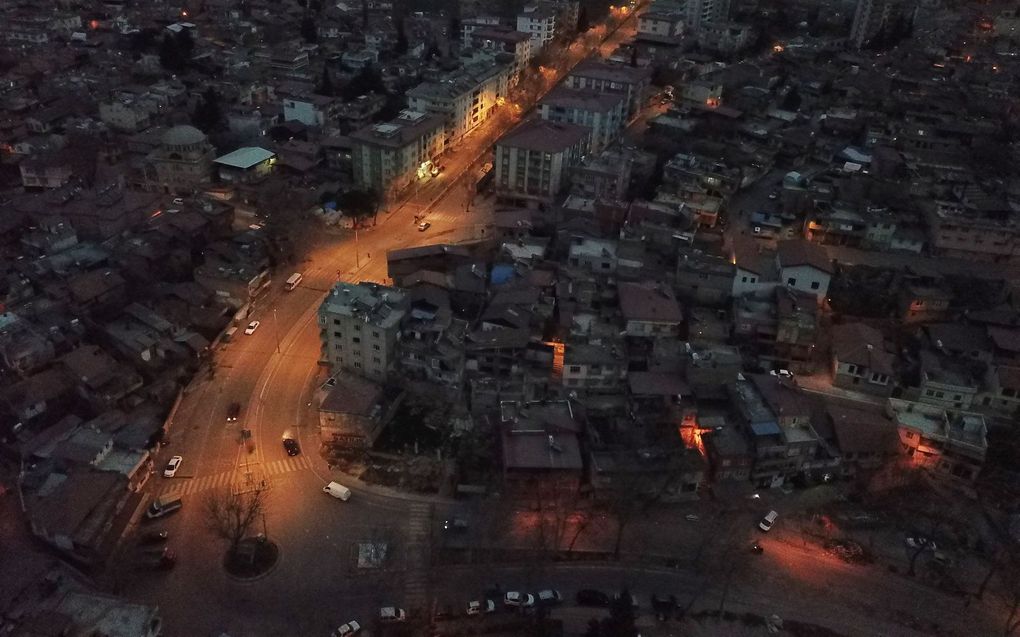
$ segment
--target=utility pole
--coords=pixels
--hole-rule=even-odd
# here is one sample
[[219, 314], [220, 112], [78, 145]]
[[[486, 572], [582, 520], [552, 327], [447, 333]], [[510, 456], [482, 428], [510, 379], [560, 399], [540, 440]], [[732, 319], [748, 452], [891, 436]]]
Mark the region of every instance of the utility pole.
[[360, 257], [359, 252], [358, 235], [358, 231], [355, 226], [355, 241], [356, 263], [356, 267], [360, 270]]
[[278, 324], [277, 309], [275, 308], [273, 309], [274, 323], [274, 334], [276, 342], [276, 349], [277, 353], [281, 353], [280, 339], [279, 336]]

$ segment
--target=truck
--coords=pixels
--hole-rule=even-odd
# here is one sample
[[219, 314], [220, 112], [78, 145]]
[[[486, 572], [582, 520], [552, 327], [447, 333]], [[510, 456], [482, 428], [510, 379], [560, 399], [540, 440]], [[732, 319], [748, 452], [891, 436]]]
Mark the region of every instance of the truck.
[[181, 508], [182, 504], [182, 500], [179, 496], [173, 495], [163, 495], [155, 498], [146, 512], [147, 519], [155, 519], [167, 515]]

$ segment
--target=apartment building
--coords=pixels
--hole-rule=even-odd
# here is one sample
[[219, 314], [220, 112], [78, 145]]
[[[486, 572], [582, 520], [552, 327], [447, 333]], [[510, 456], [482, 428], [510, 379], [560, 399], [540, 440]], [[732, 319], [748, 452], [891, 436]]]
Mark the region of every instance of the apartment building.
[[935, 200], [927, 215], [929, 242], [934, 252], [941, 256], [980, 261], [1011, 262], [1020, 260], [1020, 225], [1010, 216], [1005, 200], [994, 201], [982, 198], [976, 192], [972, 199], [966, 191], [959, 200]]
[[897, 399], [889, 398], [886, 407], [886, 413], [898, 426], [901, 449], [915, 466], [928, 470], [936, 477], [967, 484], [976, 480], [984, 463], [988, 448], [986, 423], [981, 414], [949, 411], [942, 407]]
[[521, 123], [495, 143], [495, 153], [494, 182], [496, 191], [504, 198], [514, 199], [529, 203], [551, 203], [569, 184], [569, 169], [581, 163], [590, 144], [591, 129], [574, 124], [536, 120]]
[[542, 119], [557, 122], [563, 122], [585, 126], [592, 130], [588, 154], [598, 153], [620, 138], [624, 125], [625, 97], [622, 93], [601, 93], [589, 90], [575, 90], [558, 86], [548, 93], [539, 104], [539, 111]]
[[622, 93], [626, 98], [625, 122], [629, 122], [640, 111], [646, 90], [651, 80], [651, 70], [647, 69], [609, 63], [594, 59], [589, 59], [577, 65], [564, 82], [566, 87], [577, 90], [587, 90], [603, 93]]
[[358, 188], [377, 193], [385, 200], [393, 197], [417, 180], [427, 178], [429, 164], [442, 153], [445, 147], [445, 122], [442, 116], [407, 110], [390, 122], [372, 125], [353, 132], [350, 136], [352, 140], [352, 167], [355, 184]]
[[553, 9], [528, 6], [517, 17], [517, 31], [530, 34], [533, 44], [533, 49], [537, 50], [542, 48], [555, 37], [557, 16]]
[[514, 58], [513, 67], [511, 71], [510, 84], [512, 86], [518, 83], [533, 55], [532, 39], [529, 34], [514, 30], [506, 27], [492, 26], [488, 26], [474, 29], [469, 36], [468, 45], [487, 51], [511, 54]]
[[435, 80], [423, 82], [407, 92], [408, 106], [413, 111], [442, 117], [444, 123], [445, 145], [457, 142], [489, 117], [497, 106], [503, 102], [509, 88], [512, 66], [507, 64], [483, 62], [462, 67], [456, 71]]
[[322, 349], [321, 359], [329, 364], [334, 373], [343, 370], [378, 381], [384, 380], [398, 360], [398, 341], [401, 324], [408, 310], [408, 298], [403, 290], [371, 283], [354, 283], [340, 282], [335, 285], [319, 307], [318, 316]]

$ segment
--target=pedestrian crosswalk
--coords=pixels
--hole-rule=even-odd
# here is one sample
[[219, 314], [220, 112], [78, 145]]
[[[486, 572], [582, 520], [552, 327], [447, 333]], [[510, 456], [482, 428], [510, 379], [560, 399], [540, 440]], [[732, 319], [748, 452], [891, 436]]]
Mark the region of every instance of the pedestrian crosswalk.
[[[243, 481], [244, 475], [242, 469], [236, 469], [206, 476], [184, 480], [170, 484], [160, 490], [159, 496], [183, 496], [226, 487]], [[306, 456], [288, 458], [259, 465], [259, 473], [269, 477], [311, 468], [311, 462]]]
[[430, 539], [432, 520], [431, 505], [426, 503], [415, 503], [410, 506], [408, 514], [408, 556], [407, 571], [405, 581], [405, 603], [411, 608], [422, 608], [428, 603], [428, 570], [430, 566]]

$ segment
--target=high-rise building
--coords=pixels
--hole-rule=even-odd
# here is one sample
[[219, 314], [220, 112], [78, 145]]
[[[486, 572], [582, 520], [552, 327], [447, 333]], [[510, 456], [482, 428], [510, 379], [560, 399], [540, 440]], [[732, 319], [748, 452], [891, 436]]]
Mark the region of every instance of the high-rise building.
[[899, 0], [858, 0], [851, 29], [850, 39], [852, 44], [859, 49], [867, 45], [882, 29], [887, 27], [903, 9]]

